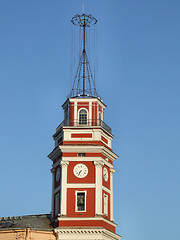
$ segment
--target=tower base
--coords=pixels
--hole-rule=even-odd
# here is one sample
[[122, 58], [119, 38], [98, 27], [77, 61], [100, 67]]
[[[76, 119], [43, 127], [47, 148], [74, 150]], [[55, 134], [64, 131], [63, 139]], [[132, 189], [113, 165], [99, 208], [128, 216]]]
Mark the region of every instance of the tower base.
[[72, 227], [74, 228], [65, 228], [57, 227], [59, 228], [55, 228], [54, 230], [57, 236], [57, 240], [87, 240], [85, 239], [92, 240], [120, 240], [121, 236], [114, 233], [104, 228], [82, 228], [84, 227], [78, 228]]

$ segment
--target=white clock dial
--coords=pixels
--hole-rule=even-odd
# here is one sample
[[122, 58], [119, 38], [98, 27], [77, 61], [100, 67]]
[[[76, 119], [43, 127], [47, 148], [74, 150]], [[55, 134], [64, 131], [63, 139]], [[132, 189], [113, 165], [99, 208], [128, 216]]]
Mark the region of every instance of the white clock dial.
[[88, 167], [84, 164], [80, 164], [82, 163], [78, 164], [74, 167], [73, 171], [75, 176], [79, 178], [83, 178], [87, 176], [88, 172]]
[[58, 182], [60, 178], [60, 169], [59, 167], [56, 171], [56, 181]]
[[103, 177], [106, 182], [108, 181], [108, 171], [106, 167], [104, 167], [103, 172]]

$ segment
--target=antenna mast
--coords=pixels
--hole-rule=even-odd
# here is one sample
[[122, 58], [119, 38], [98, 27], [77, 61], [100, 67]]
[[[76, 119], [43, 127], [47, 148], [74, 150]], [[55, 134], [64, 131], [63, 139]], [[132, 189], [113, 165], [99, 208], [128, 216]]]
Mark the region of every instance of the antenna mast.
[[76, 14], [71, 20], [72, 24], [77, 25], [83, 29], [83, 50], [81, 54], [77, 70], [75, 76], [73, 86], [70, 95], [70, 97], [84, 97], [82, 98], [89, 97], [97, 97], [98, 95], [96, 91], [95, 83], [92, 72], [90, 66], [86, 50], [86, 28], [96, 24], [97, 20], [91, 15], [87, 15], [83, 13], [84, 14], [80, 15]]

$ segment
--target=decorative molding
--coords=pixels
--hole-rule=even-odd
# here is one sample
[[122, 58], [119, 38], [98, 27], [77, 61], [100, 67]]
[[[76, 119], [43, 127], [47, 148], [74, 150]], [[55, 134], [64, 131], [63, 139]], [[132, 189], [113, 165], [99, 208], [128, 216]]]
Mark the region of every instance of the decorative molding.
[[111, 194], [111, 190], [104, 186], [102, 186], [102, 189], [108, 193]]
[[111, 168], [110, 167], [110, 172], [113, 173], [115, 173], [115, 169]]
[[99, 161], [95, 160], [94, 163], [95, 166], [97, 167], [101, 167], [105, 164], [104, 163], [103, 161]]
[[68, 166], [69, 165], [69, 161], [65, 160], [62, 160], [60, 163], [61, 166], [64, 167]]
[[108, 230], [104, 228], [98, 229], [100, 228], [65, 228], [57, 227], [59, 228], [55, 228], [54, 231], [55, 232], [57, 236], [57, 240], [66, 239], [92, 239], [90, 240], [97, 239], [103, 239], [116, 240], [120, 240], [121, 238], [121, 236]]

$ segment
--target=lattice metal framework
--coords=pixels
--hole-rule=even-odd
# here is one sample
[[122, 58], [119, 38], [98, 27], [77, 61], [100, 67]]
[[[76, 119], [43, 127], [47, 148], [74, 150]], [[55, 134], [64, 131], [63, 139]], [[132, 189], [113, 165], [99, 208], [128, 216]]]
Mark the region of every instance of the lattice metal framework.
[[98, 22], [97, 21], [93, 16], [89, 14], [89, 15], [84, 14], [80, 15], [76, 14], [71, 20], [72, 24], [77, 25], [83, 28], [83, 49], [81, 54], [80, 57], [78, 65], [73, 84], [72, 89], [70, 95], [70, 97], [84, 97], [82, 98], [91, 97], [98, 97], [98, 95], [96, 89], [95, 82], [91, 69], [86, 50], [86, 28], [96, 24]]

